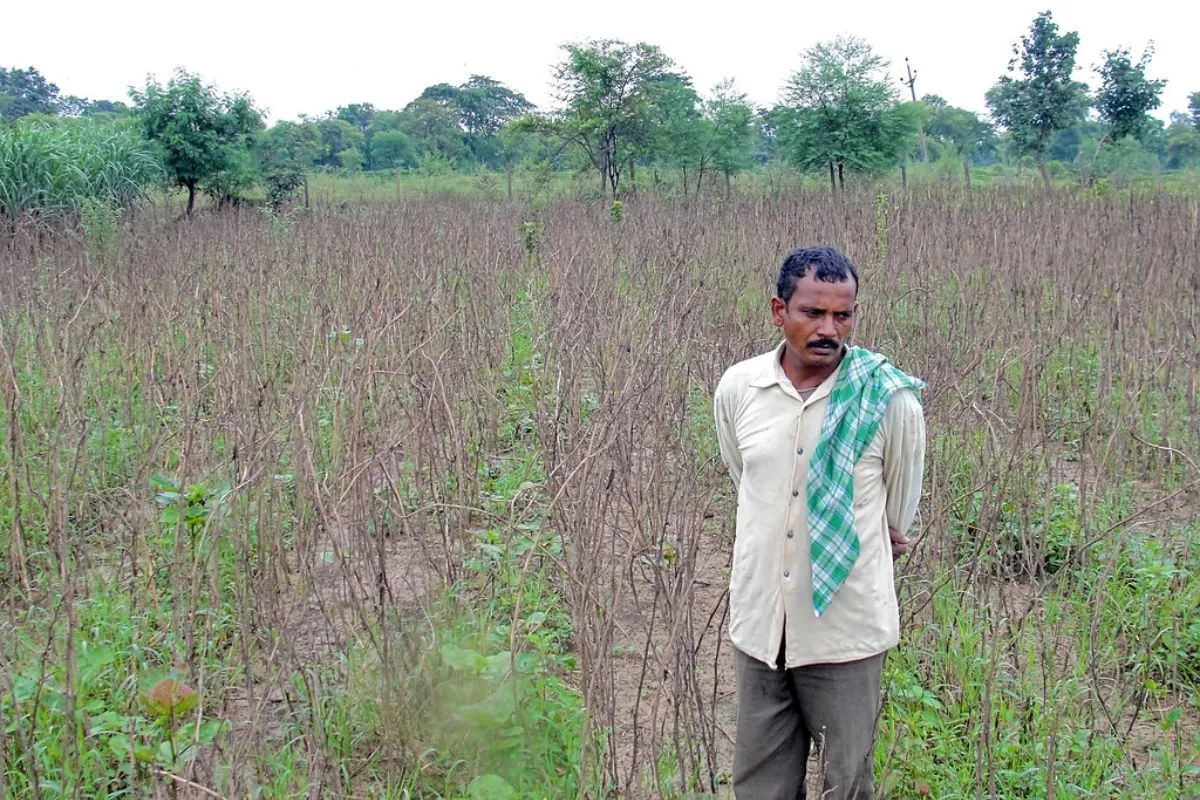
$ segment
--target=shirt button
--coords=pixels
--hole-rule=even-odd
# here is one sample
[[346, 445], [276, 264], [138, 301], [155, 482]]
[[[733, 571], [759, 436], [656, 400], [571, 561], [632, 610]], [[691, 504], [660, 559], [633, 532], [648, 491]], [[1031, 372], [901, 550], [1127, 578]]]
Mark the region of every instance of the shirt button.
[[790, 572], [786, 570], [782, 573], [784, 578], [789, 578], [790, 576]]
[[802, 455], [804, 451], [803, 447], [801, 447], [797, 449], [797, 453], [798, 455]]
[[786, 532], [786, 536], [790, 539], [794, 537], [794, 532], [790, 530]]
[[793, 498], [794, 497], [797, 497], [799, 493], [798, 490], [794, 490], [792, 493]]

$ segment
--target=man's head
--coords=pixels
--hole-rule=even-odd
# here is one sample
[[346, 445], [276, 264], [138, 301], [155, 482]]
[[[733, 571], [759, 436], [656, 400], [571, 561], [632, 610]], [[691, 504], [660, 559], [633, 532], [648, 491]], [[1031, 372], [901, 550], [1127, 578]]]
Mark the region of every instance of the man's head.
[[852, 262], [834, 247], [814, 246], [796, 250], [789, 254], [781, 266], [777, 284], [777, 296], [770, 301], [774, 324], [783, 329], [786, 341], [785, 364], [820, 378], [823, 371], [828, 375], [839, 362], [842, 349], [853, 330], [857, 309], [858, 273]]

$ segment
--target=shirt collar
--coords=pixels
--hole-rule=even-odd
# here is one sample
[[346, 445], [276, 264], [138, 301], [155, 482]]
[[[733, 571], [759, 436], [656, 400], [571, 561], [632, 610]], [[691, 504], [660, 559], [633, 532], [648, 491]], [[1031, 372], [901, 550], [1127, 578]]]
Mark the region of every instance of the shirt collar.
[[[762, 367], [757, 375], [750, 381], [749, 385], [754, 388], [767, 388], [778, 385], [786, 390], [796, 391], [784, 370], [781, 361], [786, 344], [785, 340], [770, 352], [771, 357], [764, 360]], [[845, 355], [846, 346], [843, 344], [843, 357], [839, 362], [838, 367], [819, 385], [809, 399], [814, 400], [829, 393], [836, 381], [846, 360]]]

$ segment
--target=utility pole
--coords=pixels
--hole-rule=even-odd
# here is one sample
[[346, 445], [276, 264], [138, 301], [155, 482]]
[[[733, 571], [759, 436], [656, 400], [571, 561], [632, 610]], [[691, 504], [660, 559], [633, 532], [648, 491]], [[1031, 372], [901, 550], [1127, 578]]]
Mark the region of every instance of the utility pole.
[[[915, 90], [915, 81], [918, 74], [912, 69], [907, 56], [905, 60], [907, 76], [907, 80], [902, 78], [900, 82], [909, 88], [911, 96], [913, 102], [917, 102], [917, 98]], [[918, 122], [918, 136], [922, 159], [923, 162], [928, 162], [928, 155], [926, 141], [922, 124]]]

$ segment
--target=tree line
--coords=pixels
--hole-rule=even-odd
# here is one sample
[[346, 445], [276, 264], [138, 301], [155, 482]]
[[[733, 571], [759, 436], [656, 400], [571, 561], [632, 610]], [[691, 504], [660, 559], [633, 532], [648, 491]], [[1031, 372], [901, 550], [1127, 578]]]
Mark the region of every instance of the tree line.
[[553, 71], [555, 107], [540, 110], [519, 92], [488, 76], [473, 75], [463, 84], [434, 83], [401, 109], [379, 109], [368, 103], [351, 103], [321, 114], [265, 126], [262, 112], [247, 94], [226, 94], [186, 70], [130, 91], [129, 104], [64, 96], [35, 69], [0, 69], [0, 117], [14, 127], [79, 119], [136, 129], [149, 143], [169, 183], [187, 190], [189, 213], [201, 191], [224, 203], [236, 202], [259, 184], [275, 205], [303, 189], [310, 170], [497, 170], [511, 177], [518, 166], [594, 172], [598, 192], [615, 196], [635, 183], [638, 170], [658, 180], [669, 174], [686, 193], [718, 180], [728, 192], [737, 174], [762, 164], [785, 163], [800, 170], [824, 172], [834, 190], [844, 187], [848, 174], [878, 173], [920, 161], [955, 160], [969, 185], [972, 167], [1029, 160], [1049, 186], [1053, 162], [1089, 183], [1117, 164], [1139, 169], [1185, 169], [1200, 166], [1200, 91], [1191, 94], [1188, 111], [1173, 113], [1168, 125], [1153, 117], [1166, 81], [1148, 78], [1152, 48], [1135, 57], [1128, 47], [1103, 52], [1094, 89], [1075, 78], [1079, 34], [1060, 31], [1049, 10], [1038, 15], [1014, 47], [1008, 69], [986, 93], [987, 117], [951, 105], [934, 93], [918, 97], [911, 67], [900, 82], [889, 76], [887, 62], [859, 37], [842, 36], [813, 45], [802, 53], [799, 68], [787, 78], [778, 105], [759, 109], [728, 79], [701, 95], [686, 72], [655, 45], [606, 39], [567, 44]]

